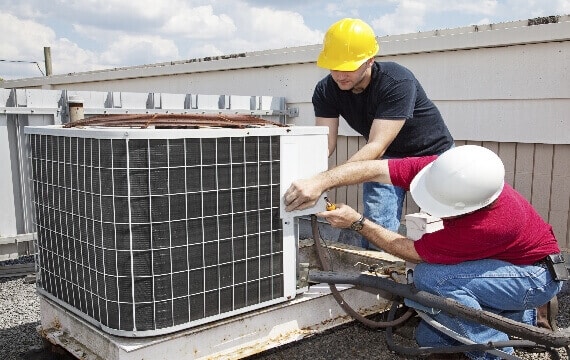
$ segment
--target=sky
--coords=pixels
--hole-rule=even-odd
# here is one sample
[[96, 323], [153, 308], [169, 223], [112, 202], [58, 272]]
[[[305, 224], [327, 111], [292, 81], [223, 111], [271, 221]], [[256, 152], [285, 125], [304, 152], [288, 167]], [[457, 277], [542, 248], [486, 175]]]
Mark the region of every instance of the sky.
[[337, 1], [315, 0], [208, 0], [0, 0], [0, 78], [9, 80], [45, 76], [44, 46], [50, 48], [54, 75], [175, 61], [307, 45], [322, 44], [323, 36], [330, 25], [344, 17], [360, 18], [372, 26], [377, 36], [393, 35], [513, 21], [545, 16], [570, 14], [570, 0], [355, 0]]

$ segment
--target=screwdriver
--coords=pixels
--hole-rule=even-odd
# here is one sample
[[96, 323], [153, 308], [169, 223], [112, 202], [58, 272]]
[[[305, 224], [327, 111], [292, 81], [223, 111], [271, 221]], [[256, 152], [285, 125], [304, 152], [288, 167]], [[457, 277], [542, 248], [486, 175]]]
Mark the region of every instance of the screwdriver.
[[329, 211], [334, 210], [336, 209], [336, 205], [335, 204], [330, 202], [328, 198], [329, 197], [324, 197], [324, 198], [326, 202], [326, 210]]

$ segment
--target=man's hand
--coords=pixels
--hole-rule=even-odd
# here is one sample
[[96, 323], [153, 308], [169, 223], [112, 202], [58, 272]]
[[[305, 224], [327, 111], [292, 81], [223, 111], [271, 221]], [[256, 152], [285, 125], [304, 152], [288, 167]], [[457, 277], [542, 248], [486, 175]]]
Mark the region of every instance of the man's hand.
[[323, 218], [329, 222], [332, 227], [339, 228], [350, 228], [353, 222], [358, 221], [361, 216], [358, 212], [349, 206], [344, 204], [336, 204], [336, 209], [334, 210], [321, 212], [316, 214], [318, 216]]
[[[366, 221], [364, 227], [358, 232], [365, 238], [379, 248], [389, 253], [402, 259], [417, 263], [423, 261], [415, 249], [414, 241], [404, 236], [386, 229], [378, 225], [371, 221]], [[344, 204], [336, 204], [336, 210], [325, 211], [315, 214], [318, 216], [325, 219], [333, 228], [350, 228], [354, 222], [360, 220], [361, 216], [358, 212], [349, 206]]]
[[293, 182], [284, 195], [284, 201], [286, 206], [285, 211], [302, 210], [314, 206], [321, 195], [324, 191], [317, 180], [311, 179], [301, 179]]
[[303, 210], [314, 206], [322, 193], [329, 189], [361, 183], [367, 181], [374, 181], [389, 184], [391, 184], [387, 160], [369, 160], [365, 161], [351, 161], [326, 171], [320, 173], [308, 179], [302, 179], [294, 181], [284, 195], [284, 203], [286, 211]]

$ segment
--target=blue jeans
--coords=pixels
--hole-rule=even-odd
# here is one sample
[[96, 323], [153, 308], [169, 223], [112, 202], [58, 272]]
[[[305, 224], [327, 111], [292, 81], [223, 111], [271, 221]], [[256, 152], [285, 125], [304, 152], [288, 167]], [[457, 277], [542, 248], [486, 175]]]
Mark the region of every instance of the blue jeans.
[[[402, 208], [406, 193], [404, 189], [392, 185], [375, 182], [364, 182], [363, 187], [364, 217], [378, 224], [391, 231], [398, 232], [400, 221], [402, 214]], [[363, 237], [361, 237], [361, 246], [366, 249], [371, 248], [377, 249]]]
[[[402, 216], [402, 209], [404, 200], [407, 192], [402, 188], [387, 184], [383, 184], [375, 182], [365, 182], [363, 185], [363, 195], [364, 211], [363, 215], [370, 220], [393, 232], [398, 232], [400, 225], [400, 220]], [[382, 250], [371, 244], [364, 237], [360, 237], [361, 247], [367, 249]], [[381, 159], [389, 159], [394, 157], [384, 156]], [[446, 151], [456, 146], [453, 143]]]
[[[498, 260], [484, 259], [485, 260], [469, 261], [454, 265], [446, 265], [421, 263], [416, 266], [414, 272], [414, 285], [420, 290], [455, 300], [470, 307], [496, 313], [513, 320], [536, 326], [536, 308], [548, 302], [561, 290], [563, 282], [553, 280], [550, 274], [544, 267], [531, 265], [521, 266]], [[483, 343], [509, 340], [507, 334], [486, 326], [446, 314], [443, 311], [431, 316], [438, 322], [461, 335], [477, 343]], [[416, 341], [420, 347], [436, 347], [458, 345], [458, 342], [422, 321], [416, 331]], [[497, 359], [496, 356], [481, 352], [466, 353], [472, 359]], [[512, 353], [514, 348], [503, 348], [505, 352]]]

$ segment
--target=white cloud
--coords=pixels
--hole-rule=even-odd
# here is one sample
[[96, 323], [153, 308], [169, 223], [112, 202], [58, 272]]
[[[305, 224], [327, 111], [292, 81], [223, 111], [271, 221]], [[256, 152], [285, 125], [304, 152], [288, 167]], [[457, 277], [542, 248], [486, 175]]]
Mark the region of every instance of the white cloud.
[[386, 14], [371, 21], [371, 25], [375, 30], [377, 36], [390, 35], [405, 33], [417, 32], [422, 26], [424, 22], [424, 19], [430, 8], [425, 2], [417, 0], [402, 0], [393, 13]]
[[211, 57], [225, 55], [229, 54], [229, 51], [224, 51], [218, 47], [214, 44], [210, 43], [205, 43], [198, 46], [194, 46], [184, 54], [184, 58], [187, 59], [204, 58], [202, 57], [213, 56]]
[[557, 14], [560, 15], [565, 15], [570, 14], [570, 0], [558, 0], [557, 3]]
[[321, 42], [323, 37], [323, 32], [319, 30], [313, 30], [306, 25], [303, 18], [299, 13], [265, 7], [251, 7], [243, 3], [237, 2], [233, 4], [232, 20], [237, 30], [227, 37], [218, 37], [217, 41], [207, 43], [203, 41], [193, 43], [192, 49], [187, 52], [190, 58], [220, 55], [253, 51], [314, 44]]
[[50, 28], [29, 20], [22, 20], [13, 15], [5, 13], [0, 13], [0, 55], [0, 59], [3, 60], [1, 69], [0, 78], [9, 79], [19, 77], [17, 74], [30, 74], [27, 76], [40, 76], [45, 73], [44, 47], [49, 47], [55, 43], [55, 33]]
[[120, 64], [146, 64], [179, 59], [178, 49], [175, 43], [171, 40], [165, 39], [158, 36], [142, 35], [144, 36], [121, 35], [104, 50], [101, 55], [101, 62], [110, 65], [118, 66]]
[[460, 1], [438, 1], [437, 7], [437, 11], [441, 11], [448, 12], [457, 11], [461, 13], [474, 14], [488, 15], [492, 15], [496, 13], [499, 8], [499, 4], [497, 0], [481, 0], [477, 1], [469, 0], [464, 0]]
[[89, 39], [92, 44], [98, 43], [107, 44], [113, 41], [117, 36], [117, 34], [122, 34], [123, 32], [118, 30], [102, 28], [97, 26], [95, 26], [79, 23], [73, 23], [72, 26], [74, 33], [86, 39]]
[[211, 39], [219, 37], [223, 38], [227, 38], [236, 32], [236, 27], [233, 21], [228, 15], [224, 14], [216, 15], [211, 5], [206, 6], [201, 6], [193, 8], [186, 8], [182, 9], [168, 19], [160, 30], [164, 33], [174, 35], [180, 35], [186, 38], [195, 39]]
[[565, 14], [565, 6], [570, 12], [570, 0], [460, 0], [456, 1], [438, 0], [389, 0], [395, 8], [389, 9], [387, 13], [370, 21], [379, 36], [390, 35], [445, 28], [465, 26], [476, 24], [485, 24], [509, 21], [523, 20], [534, 17]]
[[0, 47], [3, 58], [10, 58], [13, 60], [36, 60], [43, 57], [43, 47], [48, 46], [55, 41], [55, 34], [53, 30], [45, 26], [30, 20], [23, 20], [11, 14], [0, 13]]
[[80, 1], [65, 1], [61, 9], [63, 11], [74, 18], [89, 22], [96, 22], [105, 19], [115, 21], [122, 19], [124, 20], [133, 19], [143, 19], [147, 20], [155, 19], [159, 19], [176, 12], [181, 6], [185, 6], [183, 2], [175, 0], [161, 0], [163, 1], [147, 0], [128, 1], [120, 0], [84, 0]]
[[104, 68], [104, 66], [99, 64], [99, 60], [96, 54], [93, 52], [82, 48], [78, 45], [65, 38], [55, 40], [51, 47], [52, 66], [53, 74], [63, 74], [94, 70]]
[[340, 3], [327, 3], [325, 9], [327, 15], [338, 20], [348, 17], [358, 18], [360, 17], [357, 10], [353, 7], [348, 7], [344, 4]]
[[244, 29], [249, 32], [250, 37], [260, 43], [269, 45], [269, 48], [281, 48], [283, 43], [287, 46], [295, 46], [319, 43], [323, 37], [323, 32], [312, 30], [305, 25], [303, 17], [298, 13], [287, 11], [277, 11], [266, 8], [252, 8], [248, 15], [250, 19], [249, 23], [246, 22], [242, 23]]
[[491, 22], [489, 18], [484, 18], [482, 19], [481, 19], [477, 22], [471, 25], [483, 25], [490, 24]]

